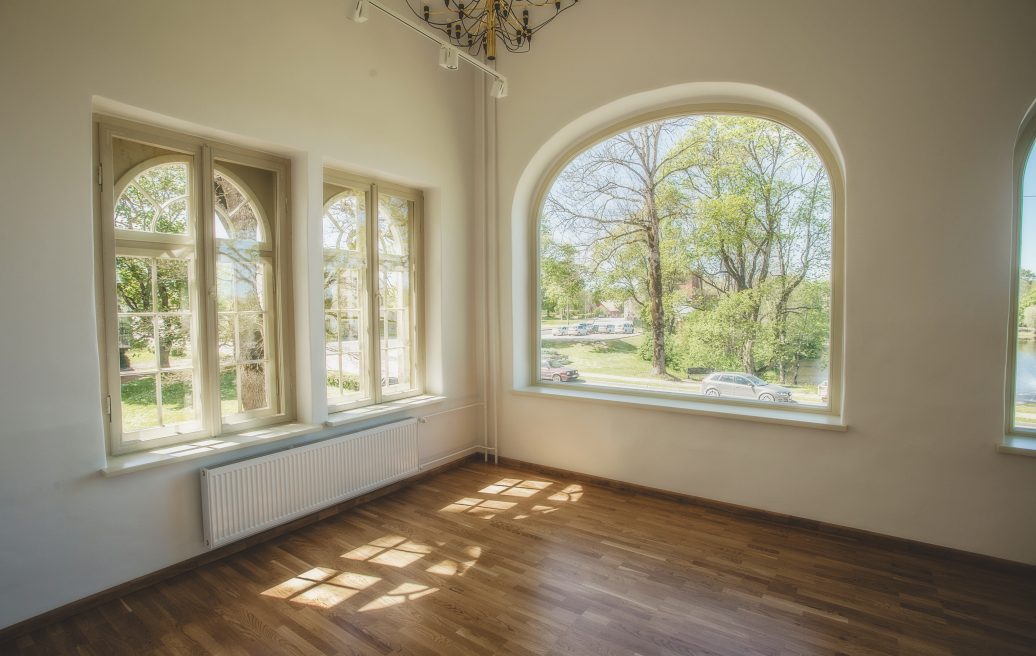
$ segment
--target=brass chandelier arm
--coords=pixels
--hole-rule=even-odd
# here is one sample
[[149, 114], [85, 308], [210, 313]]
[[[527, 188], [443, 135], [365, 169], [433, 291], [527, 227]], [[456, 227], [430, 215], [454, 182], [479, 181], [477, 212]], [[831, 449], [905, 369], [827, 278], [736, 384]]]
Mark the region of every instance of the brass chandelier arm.
[[529, 50], [532, 36], [562, 13], [576, 4], [579, 0], [473, 0], [466, 2], [459, 0], [407, 0], [407, 4], [415, 16], [421, 19], [428, 25], [444, 33], [449, 41], [458, 47], [465, 48], [473, 55], [485, 54], [490, 61], [496, 59], [496, 47], [498, 39], [509, 52], [525, 52]]

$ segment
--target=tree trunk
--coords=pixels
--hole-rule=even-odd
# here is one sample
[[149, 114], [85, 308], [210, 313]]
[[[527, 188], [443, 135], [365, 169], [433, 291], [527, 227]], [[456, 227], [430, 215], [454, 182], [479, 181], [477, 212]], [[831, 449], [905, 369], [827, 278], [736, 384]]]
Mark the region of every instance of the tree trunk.
[[653, 347], [652, 370], [655, 375], [664, 376], [666, 372], [664, 317], [664, 311], [662, 293], [662, 275], [660, 251], [660, 241], [656, 222], [652, 229], [647, 230], [648, 258], [648, 290]]
[[753, 350], [754, 344], [754, 339], [748, 339], [745, 343], [742, 349], [742, 366], [745, 372], [749, 374], [755, 374], [755, 366]]

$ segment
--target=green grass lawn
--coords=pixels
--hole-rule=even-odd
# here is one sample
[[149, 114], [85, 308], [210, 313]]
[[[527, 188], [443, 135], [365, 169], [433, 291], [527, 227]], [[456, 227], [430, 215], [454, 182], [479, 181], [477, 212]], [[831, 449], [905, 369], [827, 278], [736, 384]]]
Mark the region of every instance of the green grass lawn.
[[644, 335], [640, 334], [628, 338], [596, 341], [592, 340], [580, 341], [542, 339], [543, 351], [555, 351], [560, 355], [568, 357], [574, 367], [583, 373], [597, 373], [637, 377], [652, 377], [651, 363], [639, 357], [638, 351], [644, 339]]
[[[128, 432], [157, 427], [158, 419], [155, 375], [150, 375], [129, 379], [122, 383], [122, 409], [123, 431]], [[193, 403], [192, 381], [188, 372], [166, 372], [162, 389], [162, 425], [171, 425], [197, 419]], [[234, 369], [226, 369], [220, 374], [221, 411], [224, 417], [239, 412]]]

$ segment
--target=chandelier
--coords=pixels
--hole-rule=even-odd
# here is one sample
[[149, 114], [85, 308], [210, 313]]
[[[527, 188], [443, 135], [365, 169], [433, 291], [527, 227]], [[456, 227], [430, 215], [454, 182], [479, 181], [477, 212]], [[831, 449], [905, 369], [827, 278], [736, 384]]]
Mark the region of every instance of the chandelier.
[[498, 39], [509, 52], [525, 52], [529, 50], [533, 35], [564, 11], [574, 6], [579, 0], [407, 0], [408, 5], [415, 15], [432, 27], [442, 31], [450, 43], [476, 56], [483, 54], [491, 61], [496, 59]]

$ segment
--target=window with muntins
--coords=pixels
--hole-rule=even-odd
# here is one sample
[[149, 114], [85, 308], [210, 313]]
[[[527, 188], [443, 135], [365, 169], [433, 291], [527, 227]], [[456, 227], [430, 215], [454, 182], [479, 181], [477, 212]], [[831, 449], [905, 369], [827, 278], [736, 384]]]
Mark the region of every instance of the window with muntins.
[[418, 344], [416, 265], [419, 237], [420, 192], [352, 177], [343, 173], [329, 170], [325, 172], [323, 226], [325, 355], [327, 374], [327, 399], [329, 411], [334, 412], [403, 398], [421, 393]]
[[832, 413], [839, 396], [835, 321], [836, 197], [826, 161], [811, 141], [781, 121], [757, 115], [716, 114], [679, 115], [636, 124], [574, 151], [546, 188], [538, 213], [538, 352], [534, 366], [541, 385], [698, 400]]
[[1018, 154], [1019, 180], [1018, 201], [1018, 262], [1014, 329], [1013, 333], [1014, 361], [1008, 388], [1014, 392], [1009, 400], [1008, 416], [1009, 420], [1008, 432], [1036, 435], [1036, 142], [1036, 120], [1031, 120], [1020, 144]]
[[281, 323], [288, 314], [277, 291], [285, 285], [280, 265], [278, 228], [285, 223], [284, 187], [288, 169], [286, 160], [122, 121], [98, 119], [101, 260], [105, 362], [110, 449], [115, 454], [194, 441], [288, 419], [289, 410], [283, 402], [284, 370], [281, 349]]

